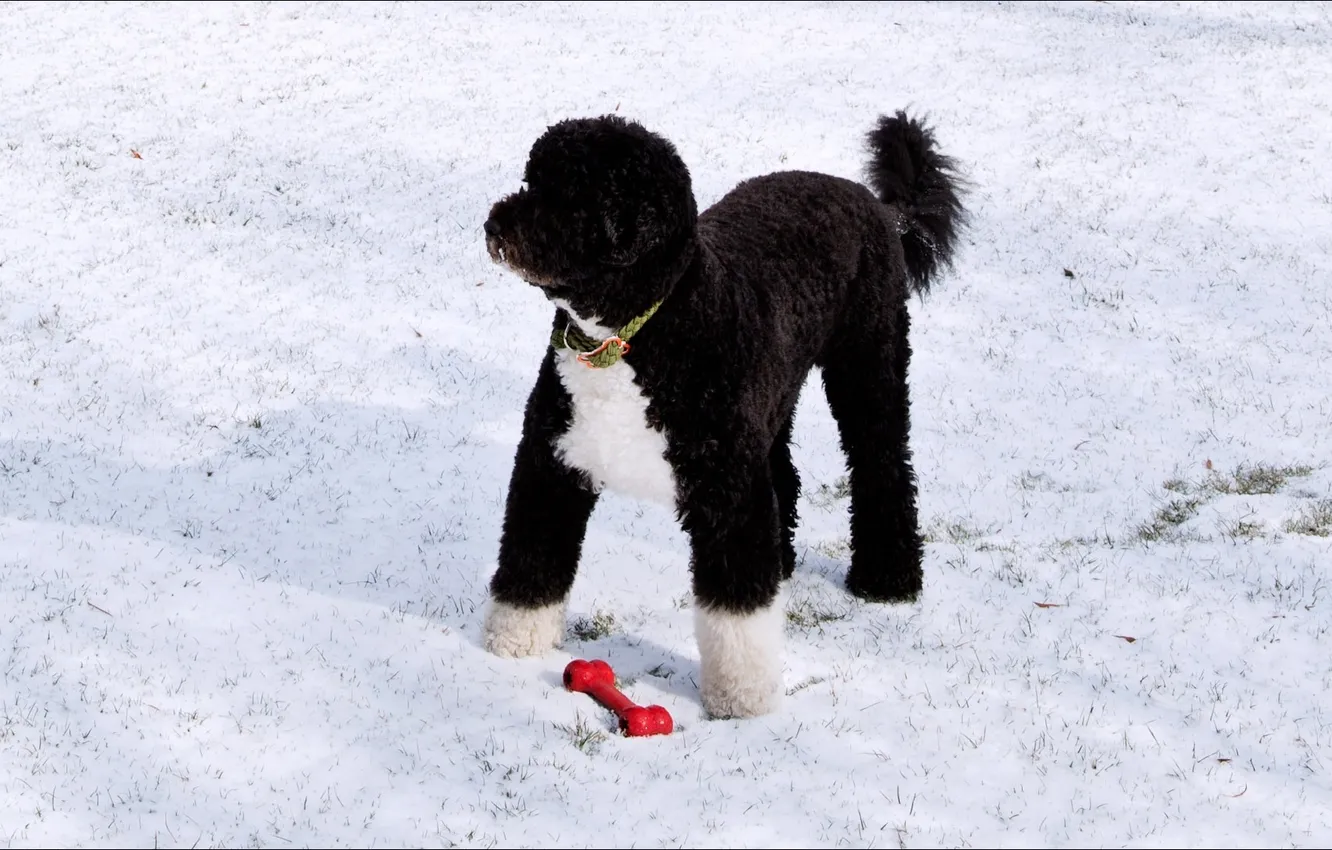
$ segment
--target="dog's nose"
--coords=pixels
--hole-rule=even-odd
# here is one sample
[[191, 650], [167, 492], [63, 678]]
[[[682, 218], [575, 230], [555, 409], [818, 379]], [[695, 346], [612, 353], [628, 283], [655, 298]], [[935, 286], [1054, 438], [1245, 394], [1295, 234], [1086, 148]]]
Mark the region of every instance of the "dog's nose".
[[483, 226], [484, 232], [487, 237], [497, 237], [501, 229], [494, 219], [487, 219]]

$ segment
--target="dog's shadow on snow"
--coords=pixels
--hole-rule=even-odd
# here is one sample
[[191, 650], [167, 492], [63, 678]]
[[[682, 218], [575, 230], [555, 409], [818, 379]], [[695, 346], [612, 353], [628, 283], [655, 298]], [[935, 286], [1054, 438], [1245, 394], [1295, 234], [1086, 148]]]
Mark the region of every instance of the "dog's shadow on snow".
[[[643, 706], [661, 698], [653, 694], [665, 694], [687, 702], [698, 703], [700, 671], [698, 659], [685, 656], [654, 641], [625, 634], [593, 641], [568, 640], [561, 647], [561, 651], [569, 655], [571, 659], [604, 660], [616, 674], [617, 686], [631, 699]], [[540, 676], [543, 683], [553, 688], [563, 689], [563, 663], [559, 668], [545, 671]]]
[[785, 596], [789, 606], [792, 595], [811, 586], [826, 585], [826, 591], [846, 596], [848, 603], [853, 600], [846, 589], [846, 578], [849, 567], [849, 559], [831, 557], [815, 547], [810, 547], [803, 550], [797, 549], [796, 565], [793, 576], [784, 583]]
[[[700, 664], [696, 655], [687, 655], [650, 638], [645, 638], [630, 630], [593, 639], [581, 640], [568, 633], [556, 653], [552, 653], [550, 659], [561, 659], [540, 674], [540, 681], [553, 690], [563, 690], [563, 668], [573, 659], [602, 660], [609, 664], [617, 676], [617, 685], [627, 697], [641, 705], [650, 704], [665, 695], [698, 706], [700, 699]], [[845, 589], [845, 579], [848, 566], [844, 559], [832, 557], [814, 548], [798, 552], [796, 571], [791, 579], [784, 583], [781, 599], [788, 611], [808, 603], [813, 595], [835, 608], [839, 602], [849, 609], [859, 604]], [[483, 649], [478, 627], [470, 640], [479, 649]], [[692, 633], [689, 638], [689, 647], [694, 646]]]

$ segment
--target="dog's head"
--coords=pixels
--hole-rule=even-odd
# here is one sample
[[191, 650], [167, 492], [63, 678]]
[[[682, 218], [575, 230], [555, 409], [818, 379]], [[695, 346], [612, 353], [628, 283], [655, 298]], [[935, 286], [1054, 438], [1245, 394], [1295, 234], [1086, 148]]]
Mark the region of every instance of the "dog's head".
[[661, 296], [647, 291], [666, 268], [672, 266], [692, 240], [697, 217], [689, 172], [671, 143], [637, 124], [616, 116], [565, 120], [549, 128], [533, 145], [524, 172], [525, 187], [495, 203], [483, 228], [491, 259], [504, 265], [551, 297], [566, 301], [580, 314], [617, 322], [625, 309], [640, 310], [642, 300]]

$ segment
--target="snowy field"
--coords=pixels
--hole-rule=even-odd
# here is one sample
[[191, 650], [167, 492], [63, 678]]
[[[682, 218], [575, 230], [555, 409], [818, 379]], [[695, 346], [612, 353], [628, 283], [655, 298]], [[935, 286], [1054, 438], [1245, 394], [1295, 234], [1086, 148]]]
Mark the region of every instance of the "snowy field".
[[[0, 51], [0, 847], [463, 847], [1324, 846], [1332, 843], [1332, 5], [1320, 3], [530, 4], [3, 4]], [[954, 273], [913, 309], [913, 439], [928, 546], [924, 596], [913, 606], [862, 605], [841, 588], [848, 561], [844, 467], [817, 381], [801, 400], [794, 455], [805, 482], [796, 574], [786, 589], [785, 697], [778, 713], [750, 721], [708, 721], [699, 705], [685, 538], [665, 509], [605, 498], [594, 516], [561, 652], [517, 662], [489, 656], [477, 643], [521, 409], [544, 346], [552, 308], [487, 259], [480, 230], [491, 202], [517, 186], [529, 144], [559, 118], [618, 111], [673, 139], [692, 170], [701, 207], [745, 177], [788, 167], [862, 176], [862, 137], [879, 114], [902, 106], [928, 114], [972, 181], [973, 222]], [[635, 701], [666, 705], [678, 725], [670, 737], [622, 738], [607, 711], [559, 686], [572, 657], [608, 659]]]

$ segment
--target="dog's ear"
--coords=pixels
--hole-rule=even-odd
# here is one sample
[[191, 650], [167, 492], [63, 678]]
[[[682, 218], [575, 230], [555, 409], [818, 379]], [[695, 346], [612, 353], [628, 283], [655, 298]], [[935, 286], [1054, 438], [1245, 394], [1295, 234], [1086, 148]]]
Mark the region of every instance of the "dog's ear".
[[652, 210], [645, 206], [640, 208], [632, 218], [627, 216], [618, 217], [609, 212], [604, 216], [604, 230], [611, 248], [606, 257], [607, 264], [617, 266], [629, 266], [636, 262], [641, 255], [658, 243], [660, 229]]

